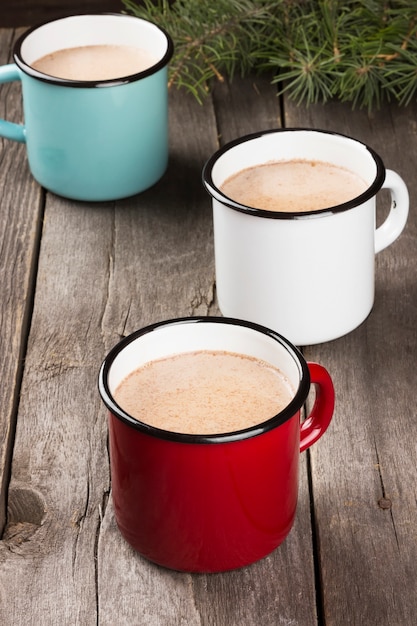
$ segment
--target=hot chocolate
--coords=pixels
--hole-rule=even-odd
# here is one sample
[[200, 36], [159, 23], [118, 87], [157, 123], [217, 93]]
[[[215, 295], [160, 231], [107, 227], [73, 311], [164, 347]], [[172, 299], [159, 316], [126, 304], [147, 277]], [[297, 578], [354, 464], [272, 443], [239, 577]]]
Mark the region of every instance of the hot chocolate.
[[261, 360], [232, 352], [212, 351], [196, 351], [176, 355], [152, 361], [134, 371], [122, 381], [114, 393], [115, 400], [131, 416], [150, 425], [169, 431], [193, 434], [215, 434], [238, 431], [266, 421], [284, 409], [293, 398], [294, 393], [289, 382], [280, 370]]
[[146, 51], [134, 46], [120, 45], [91, 45], [58, 50], [41, 58], [31, 64], [33, 68], [43, 73], [59, 78], [83, 81], [93, 81], [114, 79], [136, 74], [150, 67], [155, 63], [155, 59]]
[[345, 168], [321, 161], [299, 160], [269, 162], [244, 169], [228, 178], [221, 186], [223, 193], [232, 199], [246, 206], [272, 211], [283, 212], [304, 212], [328, 208], [339, 205], [355, 198], [364, 192], [369, 187], [359, 176]]

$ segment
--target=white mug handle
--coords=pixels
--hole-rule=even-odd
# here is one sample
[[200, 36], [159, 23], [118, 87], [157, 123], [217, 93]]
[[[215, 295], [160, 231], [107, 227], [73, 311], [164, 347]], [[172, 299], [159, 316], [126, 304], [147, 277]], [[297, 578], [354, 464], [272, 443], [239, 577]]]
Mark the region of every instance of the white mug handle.
[[375, 230], [375, 254], [387, 247], [396, 240], [403, 230], [406, 224], [409, 210], [409, 196], [406, 184], [403, 180], [396, 172], [387, 169], [384, 183], [382, 187], [391, 191], [391, 208], [386, 220]]

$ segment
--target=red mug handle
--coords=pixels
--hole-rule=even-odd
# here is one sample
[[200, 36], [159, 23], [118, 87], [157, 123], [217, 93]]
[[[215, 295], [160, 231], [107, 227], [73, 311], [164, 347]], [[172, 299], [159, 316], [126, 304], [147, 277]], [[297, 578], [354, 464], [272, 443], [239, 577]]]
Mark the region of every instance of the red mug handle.
[[311, 384], [314, 384], [316, 393], [314, 405], [309, 415], [300, 426], [300, 453], [308, 448], [313, 444], [324, 434], [330, 423], [333, 415], [335, 399], [334, 387], [330, 375], [324, 367], [316, 363], [308, 362], [307, 364], [310, 372]]

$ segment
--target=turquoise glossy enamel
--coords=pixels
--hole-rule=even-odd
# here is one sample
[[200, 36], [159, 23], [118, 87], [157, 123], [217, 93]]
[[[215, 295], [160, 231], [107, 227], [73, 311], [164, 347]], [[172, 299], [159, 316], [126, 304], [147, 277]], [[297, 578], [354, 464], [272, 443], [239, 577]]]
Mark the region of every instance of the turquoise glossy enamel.
[[136, 81], [122, 85], [90, 88], [70, 87], [47, 83], [22, 73], [22, 83], [28, 159], [33, 176], [42, 185], [57, 194], [76, 199], [97, 201], [115, 199], [133, 195], [153, 185], [163, 174], [167, 166], [168, 144], [167, 70], [163, 68], [156, 73]]

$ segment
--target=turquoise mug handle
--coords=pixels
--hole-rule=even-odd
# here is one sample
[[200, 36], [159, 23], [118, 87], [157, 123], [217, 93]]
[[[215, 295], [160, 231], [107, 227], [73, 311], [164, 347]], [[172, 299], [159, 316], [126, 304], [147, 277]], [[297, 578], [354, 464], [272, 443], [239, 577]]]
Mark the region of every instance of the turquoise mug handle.
[[[22, 143], [26, 143], [26, 130], [24, 125], [19, 124], [0, 119], [0, 136], [4, 137], [11, 140], [17, 141]], [[16, 65], [13, 63], [0, 67], [0, 83], [6, 83], [21, 80], [21, 76], [19, 70]]]

